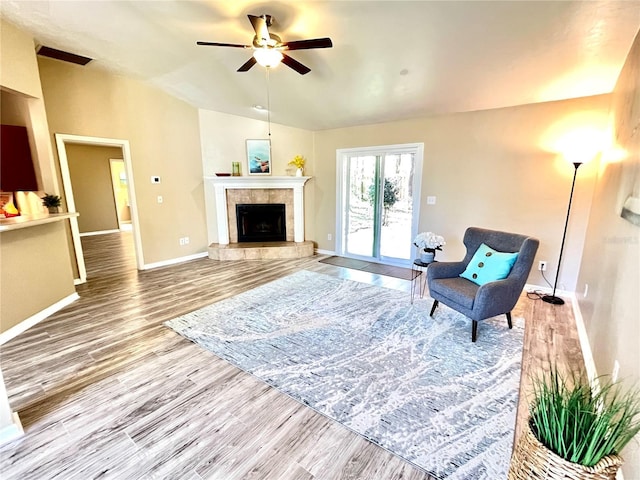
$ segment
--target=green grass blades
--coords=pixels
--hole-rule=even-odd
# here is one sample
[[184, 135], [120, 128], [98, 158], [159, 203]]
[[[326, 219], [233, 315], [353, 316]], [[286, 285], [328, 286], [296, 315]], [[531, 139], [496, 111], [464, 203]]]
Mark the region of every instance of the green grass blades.
[[534, 434], [545, 446], [564, 459], [585, 466], [595, 466], [602, 458], [612, 454], [619, 454], [624, 447], [640, 430], [640, 391], [636, 389], [624, 390], [619, 382], [609, 382], [603, 377], [598, 378], [600, 386], [595, 387], [584, 375], [573, 372], [561, 374], [556, 366], [552, 366], [550, 370], [533, 379], [533, 398], [530, 404], [531, 426]]

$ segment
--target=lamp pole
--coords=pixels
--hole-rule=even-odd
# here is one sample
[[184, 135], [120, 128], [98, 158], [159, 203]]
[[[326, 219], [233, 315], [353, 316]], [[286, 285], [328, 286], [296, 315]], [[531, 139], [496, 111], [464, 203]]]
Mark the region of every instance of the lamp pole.
[[562, 257], [566, 236], [569, 219], [572, 200], [576, 179], [578, 169], [582, 164], [582, 162], [574, 162], [573, 164], [575, 169], [574, 172], [571, 190], [567, 212], [563, 235], [558, 262], [554, 285], [552, 294], [541, 296], [544, 302], [556, 305], [561, 305], [565, 303], [563, 299], [555, 295], [557, 286]]

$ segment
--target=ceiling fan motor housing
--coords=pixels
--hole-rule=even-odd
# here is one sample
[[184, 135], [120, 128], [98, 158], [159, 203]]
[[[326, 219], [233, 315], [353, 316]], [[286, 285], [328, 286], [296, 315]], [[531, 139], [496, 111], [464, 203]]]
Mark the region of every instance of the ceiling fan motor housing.
[[281, 38], [277, 35], [269, 32], [270, 39], [265, 43], [261, 37], [260, 40], [256, 34], [253, 40], [253, 47], [256, 48], [265, 48], [263, 47], [272, 48], [277, 48], [281, 46], [282, 42]]

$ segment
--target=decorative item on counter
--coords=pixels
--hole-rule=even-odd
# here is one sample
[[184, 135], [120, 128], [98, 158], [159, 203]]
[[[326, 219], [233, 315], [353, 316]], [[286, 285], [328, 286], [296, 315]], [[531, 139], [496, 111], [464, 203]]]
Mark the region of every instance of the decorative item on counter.
[[241, 176], [240, 166], [240, 162], [232, 162], [232, 175], [235, 176]]
[[20, 215], [20, 213], [13, 203], [13, 194], [6, 192], [0, 192], [0, 218], [8, 218], [18, 216]]
[[432, 232], [422, 232], [416, 236], [413, 242], [414, 245], [419, 248], [420, 256], [420, 260], [424, 263], [429, 263], [434, 262], [436, 250], [442, 250], [442, 248], [446, 243], [443, 237]]
[[287, 164], [293, 166], [296, 168], [296, 176], [303, 176], [303, 170], [305, 163], [305, 159], [304, 157], [300, 155], [296, 155], [293, 160], [292, 160]]
[[47, 207], [50, 214], [57, 213], [59, 212], [59, 208], [61, 205], [61, 199], [59, 196], [45, 193], [45, 197], [42, 197], [42, 202], [43, 206]]

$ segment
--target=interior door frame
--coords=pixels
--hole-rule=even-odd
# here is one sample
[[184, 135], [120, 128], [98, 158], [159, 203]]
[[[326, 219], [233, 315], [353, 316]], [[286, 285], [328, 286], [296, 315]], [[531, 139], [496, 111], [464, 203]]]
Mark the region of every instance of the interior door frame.
[[[424, 153], [424, 143], [408, 143], [401, 144], [336, 149], [336, 226], [335, 251], [337, 255], [343, 255], [350, 258], [362, 258], [351, 255], [347, 255], [344, 251], [343, 239], [344, 235], [343, 214], [344, 200], [345, 202], [343, 187], [345, 180], [345, 158], [349, 156], [354, 156], [359, 154], [366, 155], [372, 155], [382, 153], [401, 153], [410, 150], [414, 151], [415, 157], [414, 169], [411, 237], [414, 238], [417, 233], [420, 216], [422, 173]], [[368, 261], [381, 262], [378, 259], [367, 257]], [[406, 262], [402, 262], [401, 265], [410, 265], [411, 259]]]
[[[76, 210], [66, 148], [66, 144], [77, 144], [121, 148], [127, 176], [128, 183], [129, 201], [131, 209], [132, 230], [138, 271], [144, 269], [144, 263], [138, 213], [133, 178], [133, 172], [129, 140], [66, 134], [54, 134], [63, 185], [63, 189], [68, 211], [75, 212]], [[79, 278], [73, 280], [75, 284], [85, 283], [87, 279], [86, 268], [84, 260], [77, 216], [70, 219], [73, 246], [75, 253]]]

